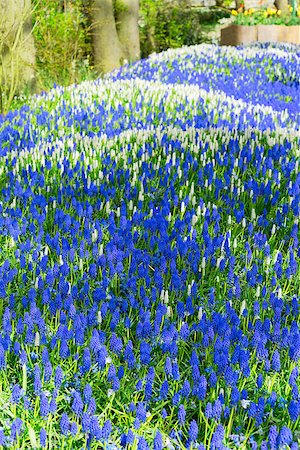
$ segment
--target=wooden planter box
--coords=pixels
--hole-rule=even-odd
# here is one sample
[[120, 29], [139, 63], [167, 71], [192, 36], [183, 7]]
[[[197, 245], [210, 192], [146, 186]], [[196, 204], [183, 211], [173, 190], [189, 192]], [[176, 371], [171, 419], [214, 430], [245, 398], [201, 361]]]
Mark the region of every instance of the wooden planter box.
[[258, 35], [258, 42], [284, 42], [296, 44], [300, 44], [300, 26], [298, 25], [291, 26], [277, 25], [257, 25]]
[[245, 26], [232, 24], [221, 30], [221, 45], [231, 45], [233, 46], [243, 44], [248, 44], [252, 42], [284, 42], [296, 44], [300, 44], [300, 26], [298, 25], [291, 26], [277, 25], [265, 25]]
[[257, 31], [257, 26], [244, 26], [232, 24], [227, 27], [222, 29], [221, 30], [221, 45], [234, 45], [232, 46], [243, 44], [249, 44], [257, 41], [258, 34]]

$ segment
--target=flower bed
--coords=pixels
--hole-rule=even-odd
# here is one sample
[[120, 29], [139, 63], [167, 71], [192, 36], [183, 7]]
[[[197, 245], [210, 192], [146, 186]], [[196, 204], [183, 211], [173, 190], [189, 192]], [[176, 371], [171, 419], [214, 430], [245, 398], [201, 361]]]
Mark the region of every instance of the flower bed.
[[300, 9], [292, 15], [293, 11], [291, 8], [291, 14], [282, 15], [282, 11], [275, 8], [270, 8], [259, 10], [252, 9], [244, 10], [240, 7], [237, 11], [233, 9], [232, 13], [235, 17], [236, 22], [221, 30], [221, 45], [233, 45], [248, 44], [252, 42], [282, 42], [296, 44], [300, 44]]
[[32, 99], [30, 104], [0, 119], [0, 387], [0, 445], [5, 448], [88, 449], [171, 449], [298, 448], [299, 433], [300, 287], [299, 213], [300, 197], [298, 100], [299, 96], [299, 49], [293, 45], [229, 48], [204, 45], [169, 51], [114, 72], [104, 79], [63, 89], [59, 87]]

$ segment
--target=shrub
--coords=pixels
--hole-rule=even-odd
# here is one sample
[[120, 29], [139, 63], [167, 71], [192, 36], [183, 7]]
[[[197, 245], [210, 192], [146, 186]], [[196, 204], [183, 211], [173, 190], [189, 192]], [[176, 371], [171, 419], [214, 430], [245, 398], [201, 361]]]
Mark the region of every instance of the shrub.
[[229, 17], [230, 15], [227, 11], [220, 8], [190, 8], [187, 0], [182, 0], [172, 3], [162, 0], [141, 0], [140, 5], [141, 16], [140, 25], [141, 51], [142, 57], [147, 57], [150, 53], [163, 51], [169, 48], [177, 48], [186, 45], [192, 45], [203, 42], [207, 40], [203, 31], [203, 25], [207, 25], [208, 23], [215, 24], [217, 20], [223, 17]]
[[62, 2], [59, 0], [53, 0], [50, 2], [46, 0], [35, 0], [38, 5], [34, 14], [34, 35], [36, 43], [37, 55], [38, 83], [42, 89], [47, 89], [55, 83], [66, 85], [85, 79], [89, 71], [90, 64], [91, 46], [87, 30], [88, 15], [85, 10], [85, 3], [79, 0], [65, 0]]

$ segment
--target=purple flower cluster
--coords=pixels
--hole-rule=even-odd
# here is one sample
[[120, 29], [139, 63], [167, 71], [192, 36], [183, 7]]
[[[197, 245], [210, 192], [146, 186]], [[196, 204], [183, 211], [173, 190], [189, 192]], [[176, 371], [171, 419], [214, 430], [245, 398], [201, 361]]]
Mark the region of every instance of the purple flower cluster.
[[[34, 100], [31, 106], [9, 114], [0, 125], [0, 238], [1, 242], [0, 275], [0, 373], [6, 404], [0, 415], [0, 446], [30, 445], [28, 439], [38, 440], [41, 448], [58, 448], [68, 441], [70, 448], [98, 446], [149, 448], [197, 448], [226, 449], [236, 445], [265, 449], [297, 448], [300, 407], [299, 384], [300, 339], [299, 316], [299, 229], [300, 203], [299, 139], [294, 102], [300, 86], [294, 76], [300, 57], [290, 49], [254, 48], [228, 50], [202, 46], [159, 55], [114, 73], [111, 78], [61, 92], [60, 88]], [[30, 439], [25, 418], [34, 416], [36, 429]], [[245, 91], [235, 89], [238, 76], [241, 82], [247, 79]], [[277, 69], [268, 66], [270, 58]], [[224, 82], [227, 90], [219, 91]]]

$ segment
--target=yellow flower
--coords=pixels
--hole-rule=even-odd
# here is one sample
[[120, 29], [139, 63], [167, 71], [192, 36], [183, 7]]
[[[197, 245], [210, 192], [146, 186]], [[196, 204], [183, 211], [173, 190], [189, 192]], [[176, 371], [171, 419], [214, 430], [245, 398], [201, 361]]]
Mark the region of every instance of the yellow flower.
[[264, 13], [264, 17], [268, 18], [266, 17], [268, 17], [268, 12], [266, 10]]
[[238, 14], [239, 13], [235, 10], [232, 10], [231, 13], [232, 15], [237, 16]]
[[246, 16], [248, 15], [248, 11], [246, 9], [244, 12], [245, 17]]
[[280, 16], [281, 14], [281, 10], [280, 9], [277, 11], [277, 15]]

